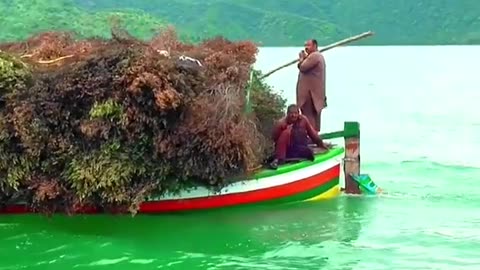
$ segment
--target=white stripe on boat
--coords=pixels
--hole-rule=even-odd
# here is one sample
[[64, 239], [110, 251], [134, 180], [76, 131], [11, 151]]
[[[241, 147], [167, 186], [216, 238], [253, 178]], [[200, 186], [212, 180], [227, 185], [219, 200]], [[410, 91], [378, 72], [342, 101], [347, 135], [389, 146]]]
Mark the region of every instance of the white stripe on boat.
[[165, 195], [160, 198], [152, 197], [145, 201], [173, 200], [188, 199], [237, 193], [247, 192], [264, 189], [287, 184], [319, 174], [332, 168], [340, 164], [344, 154], [343, 150], [337, 155], [330, 158], [322, 162], [288, 172], [259, 179], [245, 180], [233, 183], [216, 193], [206, 188], [201, 187], [188, 191], [184, 191], [177, 195]]

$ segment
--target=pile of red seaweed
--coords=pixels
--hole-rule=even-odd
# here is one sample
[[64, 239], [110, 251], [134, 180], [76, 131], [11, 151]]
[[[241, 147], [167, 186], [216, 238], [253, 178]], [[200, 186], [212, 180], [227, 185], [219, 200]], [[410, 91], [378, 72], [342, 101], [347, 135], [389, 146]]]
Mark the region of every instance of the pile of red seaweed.
[[[253, 107], [258, 118], [245, 115], [245, 90], [258, 48], [252, 42], [233, 42], [220, 38], [211, 39], [197, 45], [181, 43], [171, 28], [148, 41], [138, 40], [119, 30], [112, 31], [112, 39], [76, 40], [71, 33], [55, 32], [42, 33], [22, 42], [0, 44], [0, 206], [23, 200], [38, 211], [49, 213], [54, 211], [75, 212], [87, 206], [135, 212], [145, 197], [153, 193], [175, 192], [193, 186], [223, 187], [236, 176], [244, 175], [261, 164], [269, 145], [264, 127], [280, 116], [285, 101], [264, 84], [257, 82], [252, 89]], [[264, 116], [258, 108], [269, 108]]]

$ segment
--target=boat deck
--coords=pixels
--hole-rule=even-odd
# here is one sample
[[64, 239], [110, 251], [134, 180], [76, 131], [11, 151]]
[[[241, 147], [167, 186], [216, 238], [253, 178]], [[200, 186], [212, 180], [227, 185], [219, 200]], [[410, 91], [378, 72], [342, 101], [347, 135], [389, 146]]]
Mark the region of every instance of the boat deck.
[[262, 178], [274, 176], [290, 172], [308, 167], [317, 164], [321, 163], [328, 160], [339, 156], [344, 154], [344, 148], [342, 147], [336, 146], [323, 153], [316, 153], [314, 161], [305, 160], [292, 163], [287, 163], [279, 166], [276, 170], [265, 168], [260, 171], [251, 177], [251, 179], [257, 178]]

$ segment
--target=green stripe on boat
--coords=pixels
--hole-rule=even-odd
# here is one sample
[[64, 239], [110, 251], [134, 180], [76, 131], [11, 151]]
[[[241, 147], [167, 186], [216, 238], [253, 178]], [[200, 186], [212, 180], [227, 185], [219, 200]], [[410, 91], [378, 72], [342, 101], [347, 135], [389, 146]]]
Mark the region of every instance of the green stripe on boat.
[[308, 167], [312, 165], [321, 163], [344, 153], [344, 147], [336, 147], [329, 150], [328, 152], [316, 155], [314, 161], [303, 161], [296, 163], [290, 164], [286, 164], [281, 166], [276, 170], [266, 169], [248, 178], [246, 180], [264, 178], [278, 175], [290, 172]]

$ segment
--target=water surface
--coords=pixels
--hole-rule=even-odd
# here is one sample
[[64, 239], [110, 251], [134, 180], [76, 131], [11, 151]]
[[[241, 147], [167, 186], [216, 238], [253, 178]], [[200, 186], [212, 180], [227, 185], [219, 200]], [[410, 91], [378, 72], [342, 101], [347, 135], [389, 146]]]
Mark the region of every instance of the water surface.
[[[96, 216], [78, 217], [0, 216], [0, 270], [13, 269], [290, 269], [480, 269], [480, 189], [477, 184], [480, 179], [480, 111], [478, 104], [480, 97], [480, 46], [384, 47], [351, 47], [337, 48], [326, 53], [328, 107], [323, 116], [323, 131], [341, 130], [344, 121], [354, 120], [361, 123], [362, 171], [369, 173], [389, 194], [379, 197], [341, 197], [335, 200], [280, 209], [259, 209], [178, 215], [123, 217]], [[267, 71], [295, 58], [300, 48], [266, 48], [261, 50], [257, 67]], [[294, 65], [269, 77], [267, 81], [294, 103], [296, 74]]]

